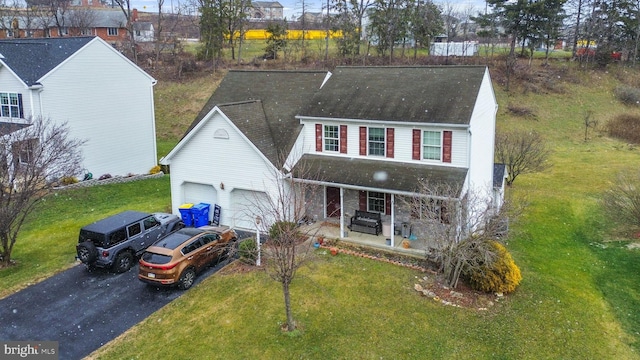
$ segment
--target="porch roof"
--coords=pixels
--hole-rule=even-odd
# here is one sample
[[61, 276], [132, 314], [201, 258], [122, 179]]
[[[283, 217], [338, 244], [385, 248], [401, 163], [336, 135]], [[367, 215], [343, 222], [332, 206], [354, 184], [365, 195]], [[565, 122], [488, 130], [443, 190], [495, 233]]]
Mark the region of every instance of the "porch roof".
[[294, 179], [322, 184], [355, 189], [377, 191], [407, 195], [416, 192], [418, 180], [424, 179], [430, 183], [445, 183], [455, 188], [462, 189], [467, 173], [467, 168], [446, 167], [424, 164], [405, 163], [392, 161], [364, 159], [336, 156], [305, 154], [296, 164], [291, 172]]

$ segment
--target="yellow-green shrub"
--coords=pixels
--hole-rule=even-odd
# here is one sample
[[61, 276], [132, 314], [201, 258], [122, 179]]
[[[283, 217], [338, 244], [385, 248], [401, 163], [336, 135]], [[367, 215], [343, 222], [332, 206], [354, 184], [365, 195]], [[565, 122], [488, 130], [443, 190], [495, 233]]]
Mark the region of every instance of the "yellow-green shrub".
[[469, 280], [471, 287], [477, 290], [487, 292], [497, 292], [506, 293], [513, 292], [519, 284], [522, 278], [520, 270], [514, 261], [507, 249], [501, 244], [493, 240], [491, 246], [495, 249], [496, 255], [495, 261], [491, 264], [485, 265], [478, 269], [472, 270], [469, 276]]
[[64, 185], [69, 185], [74, 184], [79, 182], [78, 178], [70, 176], [66, 176], [61, 179], [61, 183]]
[[161, 167], [158, 165], [155, 166], [150, 169], [149, 174], [156, 174], [160, 172], [161, 171]]

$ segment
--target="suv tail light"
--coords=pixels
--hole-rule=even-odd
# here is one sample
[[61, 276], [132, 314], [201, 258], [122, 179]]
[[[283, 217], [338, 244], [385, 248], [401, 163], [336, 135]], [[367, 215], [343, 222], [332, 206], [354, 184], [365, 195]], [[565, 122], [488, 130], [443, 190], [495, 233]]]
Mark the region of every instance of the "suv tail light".
[[109, 256], [109, 252], [107, 251], [103, 251], [102, 253], [102, 257], [106, 257], [105, 258]]
[[155, 264], [147, 262], [143, 260], [140, 260], [140, 264], [147, 267], [154, 269], [165, 270], [169, 270], [177, 266], [179, 262], [159, 265], [161, 264]]

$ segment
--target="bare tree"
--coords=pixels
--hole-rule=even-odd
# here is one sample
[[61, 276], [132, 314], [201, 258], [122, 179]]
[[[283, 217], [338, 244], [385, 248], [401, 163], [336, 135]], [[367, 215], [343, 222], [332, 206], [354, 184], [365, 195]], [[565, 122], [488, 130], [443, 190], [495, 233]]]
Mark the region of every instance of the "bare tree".
[[89, 35], [92, 33], [90, 32], [94, 27], [97, 20], [97, 15], [95, 11], [88, 7], [77, 7], [70, 11], [69, 16], [69, 23], [71, 27], [79, 30], [80, 34], [76, 35]]
[[525, 132], [517, 132], [513, 131], [496, 135], [495, 148], [495, 154], [497, 162], [506, 164], [508, 172], [507, 185], [512, 185], [516, 178], [521, 174], [531, 173], [543, 171], [550, 167], [551, 163], [547, 160], [552, 151], [546, 146], [545, 141], [541, 135], [535, 131]]
[[[290, 286], [296, 275], [297, 270], [312, 259], [313, 253], [311, 244], [308, 239], [315, 236], [321, 228], [317, 227], [301, 227], [307, 217], [306, 212], [309, 201], [317, 201], [319, 187], [306, 182], [294, 180], [275, 170], [271, 178], [273, 193], [269, 196], [265, 196], [249, 201], [250, 207], [245, 210], [245, 214], [261, 220], [256, 225], [260, 232], [269, 233], [269, 238], [263, 248], [263, 257], [265, 264], [265, 268], [270, 277], [281, 284], [284, 298], [286, 318], [286, 331], [293, 331], [296, 327], [291, 306]], [[296, 177], [309, 179], [309, 171], [304, 169], [304, 165], [298, 164], [295, 171]]]
[[126, 27], [129, 39], [130, 45], [131, 58], [136, 64], [138, 63], [137, 48], [135, 39], [135, 35], [133, 27], [134, 23], [132, 4], [132, 0], [114, 0], [123, 13], [126, 19]]
[[400, 198], [400, 206], [411, 213], [412, 231], [425, 242], [428, 249], [427, 259], [434, 262], [450, 287], [457, 287], [460, 276], [466, 272], [479, 269], [484, 265], [492, 263], [496, 255], [495, 248], [491, 245], [491, 241], [498, 241], [506, 235], [506, 224], [520, 213], [521, 207], [517, 210], [510, 201], [505, 201], [500, 209], [496, 208], [489, 193], [476, 190], [462, 192], [460, 187], [443, 183], [431, 183], [425, 180], [418, 180], [415, 196]]
[[605, 213], [610, 220], [617, 224], [637, 229], [640, 228], [640, 172], [636, 171], [627, 171], [619, 173], [609, 188], [604, 193], [601, 200]]
[[32, 213], [37, 203], [52, 190], [56, 180], [66, 176], [73, 176], [78, 173], [81, 168], [81, 159], [80, 148], [84, 142], [70, 137], [69, 129], [66, 124], [57, 124], [47, 119], [38, 118], [32, 121], [28, 126], [16, 125], [0, 138], [0, 267], [5, 267], [11, 264], [11, 254], [21, 228], [28, 215]]

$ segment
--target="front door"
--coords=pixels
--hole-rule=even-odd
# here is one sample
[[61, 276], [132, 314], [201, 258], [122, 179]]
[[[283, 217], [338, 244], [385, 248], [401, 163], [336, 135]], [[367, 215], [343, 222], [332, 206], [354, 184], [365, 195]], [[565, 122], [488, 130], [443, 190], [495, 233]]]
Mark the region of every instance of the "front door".
[[336, 187], [326, 187], [326, 201], [327, 217], [341, 217], [340, 206], [340, 189]]

